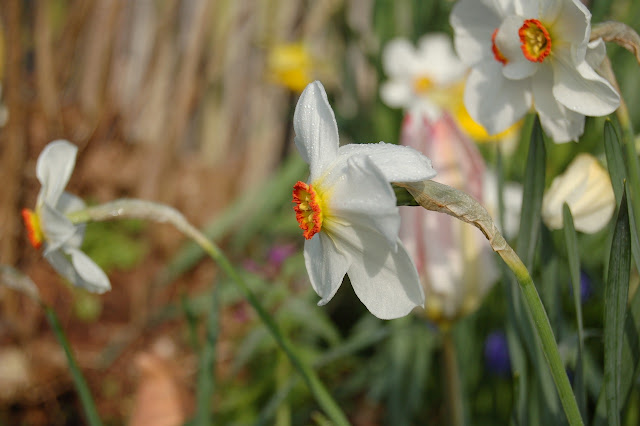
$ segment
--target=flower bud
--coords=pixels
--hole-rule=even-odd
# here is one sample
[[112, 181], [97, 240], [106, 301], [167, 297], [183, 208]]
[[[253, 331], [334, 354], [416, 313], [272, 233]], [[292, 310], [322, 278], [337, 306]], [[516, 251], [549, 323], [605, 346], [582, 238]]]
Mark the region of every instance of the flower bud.
[[559, 229], [563, 227], [563, 208], [564, 202], [568, 204], [572, 214], [576, 230], [587, 233], [594, 233], [604, 228], [611, 218], [615, 208], [615, 197], [609, 175], [596, 158], [589, 154], [583, 152], [575, 158], [563, 174], [556, 177], [553, 181], [551, 187], [544, 193], [542, 208], [542, 218], [545, 224], [551, 229]]
[[[426, 317], [441, 325], [445, 325], [475, 310], [486, 293], [494, 283], [498, 273], [491, 248], [482, 234], [472, 226], [450, 216], [412, 207], [401, 207], [402, 220], [400, 237], [417, 266], [425, 294]], [[405, 117], [401, 139], [402, 144], [412, 147], [431, 157], [438, 174], [433, 180], [465, 191], [481, 202], [484, 196], [483, 181], [485, 170], [484, 162], [474, 143], [462, 133], [448, 114], [444, 114], [434, 123], [423, 116], [410, 114]]]

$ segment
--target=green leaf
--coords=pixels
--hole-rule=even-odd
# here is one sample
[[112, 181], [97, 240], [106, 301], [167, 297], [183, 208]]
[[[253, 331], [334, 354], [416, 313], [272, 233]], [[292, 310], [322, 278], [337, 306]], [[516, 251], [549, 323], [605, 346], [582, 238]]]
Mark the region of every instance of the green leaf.
[[621, 373], [623, 337], [625, 315], [627, 302], [630, 270], [630, 226], [625, 194], [622, 198], [615, 227], [608, 272], [608, 277], [605, 287], [604, 347], [605, 368], [604, 385], [606, 396], [607, 418], [609, 425], [620, 426], [621, 384]]
[[581, 296], [580, 267], [580, 263], [576, 232], [574, 226], [572, 215], [569, 207], [566, 202], [563, 207], [563, 213], [564, 233], [570, 274], [573, 290], [573, 297], [576, 314], [576, 318], [578, 338], [578, 346], [575, 370], [574, 391], [582, 418], [586, 421], [586, 400], [585, 381], [583, 364], [584, 338]]
[[212, 412], [211, 405], [214, 389], [214, 380], [215, 352], [219, 330], [219, 312], [218, 291], [219, 285], [216, 285], [211, 292], [211, 304], [207, 319], [206, 332], [205, 339], [200, 352], [199, 367], [197, 382], [196, 397], [197, 403], [195, 424], [205, 426], [210, 425], [212, 420], [211, 415]]
[[624, 160], [621, 149], [619, 133], [611, 121], [612, 120], [606, 119], [604, 126], [604, 145], [608, 169], [614, 191], [617, 204], [619, 205], [622, 198], [623, 187], [623, 183], [627, 176]]
[[74, 383], [76, 390], [80, 397], [81, 402], [88, 424], [92, 426], [100, 426], [102, 423], [97, 411], [94, 400], [86, 381], [77, 363], [73, 354], [72, 349], [61, 326], [58, 318], [54, 310], [45, 305], [45, 313], [48, 320], [61, 347], [63, 348]]
[[542, 199], [545, 183], [545, 174], [546, 154], [543, 137], [543, 133], [538, 116], [536, 117], [532, 130], [529, 151], [525, 173], [523, 192], [523, 198], [521, 214], [520, 230], [517, 243], [517, 252], [527, 268], [531, 270], [533, 263], [533, 259], [540, 229]]

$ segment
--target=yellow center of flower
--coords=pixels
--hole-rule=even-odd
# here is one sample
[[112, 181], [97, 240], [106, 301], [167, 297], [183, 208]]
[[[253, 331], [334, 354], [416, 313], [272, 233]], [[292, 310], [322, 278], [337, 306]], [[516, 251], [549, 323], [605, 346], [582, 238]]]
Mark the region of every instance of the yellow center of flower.
[[24, 223], [27, 230], [28, 239], [33, 247], [37, 249], [41, 247], [44, 240], [44, 235], [41, 227], [40, 220], [37, 214], [33, 211], [25, 208], [21, 212]]
[[303, 235], [308, 240], [321, 230], [323, 219], [323, 199], [310, 184], [299, 181], [293, 186], [293, 202], [296, 204], [294, 208], [299, 226], [304, 232]]
[[502, 53], [496, 44], [495, 40], [499, 30], [500, 29], [496, 28], [493, 33], [492, 36], [492, 51], [494, 55], [495, 60], [503, 64], [504, 65], [506, 65], [508, 61], [507, 59]]
[[414, 79], [413, 84], [413, 89], [416, 94], [424, 94], [428, 92], [434, 85], [432, 80], [425, 76], [421, 76]]
[[519, 30], [519, 34], [521, 42], [521, 48], [524, 55], [527, 59], [533, 62], [543, 62], [546, 57], [550, 54], [552, 44], [550, 34], [542, 23], [535, 19], [529, 19], [524, 21], [523, 25]]

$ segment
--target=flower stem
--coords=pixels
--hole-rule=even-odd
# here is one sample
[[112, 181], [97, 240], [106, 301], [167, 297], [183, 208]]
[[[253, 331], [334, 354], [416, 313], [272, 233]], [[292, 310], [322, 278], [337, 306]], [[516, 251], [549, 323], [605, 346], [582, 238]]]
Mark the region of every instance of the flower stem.
[[181, 213], [172, 207], [143, 200], [131, 199], [121, 199], [68, 214], [69, 219], [74, 223], [82, 223], [92, 221], [102, 221], [116, 219], [142, 219], [165, 223], [170, 223], [200, 246], [238, 286], [247, 300], [253, 307], [276, 341], [296, 370], [300, 373], [317, 402], [334, 424], [339, 425], [348, 425], [349, 423], [344, 413], [313, 370], [300, 359], [290, 341], [284, 336], [271, 316], [265, 309], [240, 275], [220, 249], [201, 232], [187, 221]]
[[57, 340], [64, 350], [74, 383], [81, 400], [82, 406], [84, 410], [88, 424], [92, 426], [101, 426], [102, 424], [89, 388], [83, 375], [74, 358], [69, 342], [66, 337], [55, 312], [52, 308], [43, 304], [43, 308], [46, 316], [55, 334]]
[[541, 301], [532, 279], [526, 267], [498, 230], [487, 210], [469, 195], [462, 191], [433, 181], [422, 181], [424, 182], [396, 183], [396, 185], [407, 189], [419, 204], [428, 210], [447, 214], [475, 226], [485, 235], [494, 251], [499, 254], [507, 265], [513, 272], [519, 284], [532, 317], [547, 363], [549, 367], [568, 421], [572, 425], [583, 425], [579, 409], [564, 367], [547, 314]]
[[447, 330], [442, 333], [442, 346], [444, 362], [444, 371], [447, 400], [447, 408], [449, 411], [450, 424], [453, 426], [460, 426], [464, 425], [464, 413], [460, 382], [459, 366], [457, 356], [457, 352], [451, 330]]

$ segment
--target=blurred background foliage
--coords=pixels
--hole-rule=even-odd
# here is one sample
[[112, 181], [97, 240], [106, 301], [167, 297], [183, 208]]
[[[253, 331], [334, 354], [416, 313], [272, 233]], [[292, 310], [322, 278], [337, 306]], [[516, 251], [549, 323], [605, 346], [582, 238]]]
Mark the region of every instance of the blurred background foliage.
[[[312, 364], [354, 424], [448, 424], [444, 400], [442, 336], [438, 329], [418, 315], [384, 322], [369, 314], [346, 284], [326, 307], [316, 307], [317, 297], [309, 285], [302, 256], [302, 239], [289, 202], [292, 183], [305, 179], [306, 168], [292, 146], [292, 116], [300, 85], [287, 87], [285, 80], [320, 79], [328, 90], [344, 143], [385, 141], [397, 144], [403, 112], [383, 105], [377, 91], [384, 77], [380, 56], [384, 43], [400, 35], [414, 41], [427, 32], [451, 32], [448, 17], [454, 2], [443, 0], [237, 0], [56, 0], [50, 1], [4, 0], [0, 2], [2, 95], [9, 117], [0, 134], [0, 263], [15, 265], [34, 279], [46, 301], [57, 310], [93, 391], [100, 413], [107, 424], [142, 424], [157, 415], [157, 424], [181, 424], [194, 415], [196, 379], [207, 327], [215, 327], [215, 369], [209, 378], [215, 396], [209, 401], [213, 424], [327, 424], [304, 385], [236, 288], [174, 230], [132, 222], [89, 224], [84, 248], [110, 275], [114, 291], [99, 297], [68, 287], [27, 243], [17, 211], [36, 199], [35, 160], [47, 141], [65, 137], [81, 148], [69, 189], [96, 204], [124, 196], [145, 198], [173, 205], [223, 246], [306, 361]], [[511, 374], [505, 333], [508, 323], [506, 288], [511, 284], [506, 271], [477, 312], [458, 322], [452, 330], [460, 367], [466, 420], [471, 424], [540, 423], [562, 424], [563, 417], [553, 392], [536, 378], [526, 383]], [[0, 424], [75, 424], [83, 421], [66, 365], [38, 306], [22, 295], [0, 287]], [[593, 418], [603, 378], [603, 291], [611, 237], [608, 228], [594, 235], [579, 234], [585, 338], [584, 364], [589, 418]], [[532, 272], [548, 312], [570, 375], [574, 367], [576, 347], [575, 313], [562, 232], [543, 229]], [[602, 118], [589, 118], [581, 142], [556, 145], [547, 141], [546, 185], [581, 151], [603, 157]], [[632, 55], [615, 45], [607, 48], [636, 129], [640, 124], [640, 93], [637, 64]], [[640, 3], [629, 0], [588, 1], [595, 22], [618, 19], [639, 30]], [[505, 180], [523, 181], [531, 128], [524, 125], [519, 144], [500, 161]], [[625, 425], [640, 423], [640, 393], [635, 385], [623, 411]], [[479, 146], [490, 168], [498, 167], [496, 143]], [[287, 66], [301, 67], [293, 77]], [[631, 288], [639, 282], [634, 269]], [[515, 347], [512, 354], [528, 350]]]

